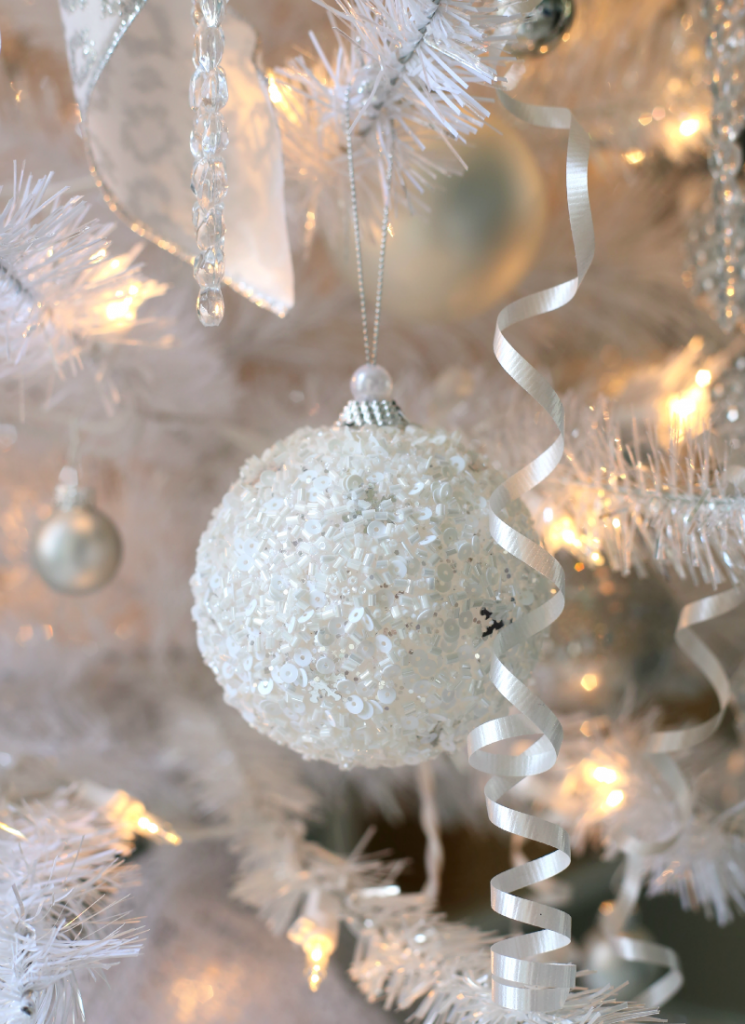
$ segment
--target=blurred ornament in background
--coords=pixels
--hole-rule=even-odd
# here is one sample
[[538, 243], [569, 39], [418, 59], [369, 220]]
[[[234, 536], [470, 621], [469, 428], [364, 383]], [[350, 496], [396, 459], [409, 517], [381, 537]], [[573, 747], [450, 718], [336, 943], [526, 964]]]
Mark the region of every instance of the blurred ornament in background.
[[33, 564], [46, 583], [55, 590], [65, 594], [82, 595], [99, 589], [111, 581], [117, 570], [121, 559], [122, 547], [120, 536], [112, 520], [96, 507], [93, 489], [79, 487], [77, 470], [65, 466], [60, 473], [59, 483], [55, 491], [55, 504], [53, 514], [41, 524], [33, 540], [32, 556]]
[[539, 0], [537, 6], [526, 15], [521, 26], [517, 30], [516, 39], [509, 44], [509, 51], [516, 56], [523, 56], [546, 53], [561, 40], [571, 27], [575, 13], [575, 0]]
[[[502, 710], [503, 700], [490, 681], [492, 635], [548, 596], [548, 582], [491, 540], [487, 500], [503, 479], [456, 435], [409, 426], [389, 396], [390, 379], [378, 369], [378, 381], [366, 365], [353, 377], [355, 397], [334, 427], [302, 428], [246, 463], [201, 538], [192, 585], [199, 649], [224, 690], [225, 698], [253, 727], [309, 758], [326, 759], [345, 768], [415, 764], [456, 748], [471, 728]], [[538, 655], [537, 637], [516, 646], [504, 659], [516, 675], [528, 675]], [[526, 506], [514, 501], [507, 521], [524, 535], [536, 537]]]
[[[575, 9], [570, 38], [543, 60], [528, 61], [517, 91], [520, 100], [538, 103], [555, 102], [571, 107], [583, 125], [590, 131], [595, 145], [622, 154], [627, 164], [639, 164], [656, 151], [675, 163], [686, 163], [704, 151], [703, 139], [707, 131], [709, 101], [704, 50], [707, 30], [692, 0], [630, 0], [623, 4], [611, 5], [604, 0], [583, 0]], [[527, 15], [526, 30], [533, 16]]]
[[[391, 216], [383, 285], [386, 309], [393, 315], [407, 319], [434, 321], [467, 319], [488, 309], [515, 287], [532, 266], [542, 241], [547, 214], [547, 200], [542, 174], [533, 153], [519, 131], [502, 120], [482, 127], [463, 154], [468, 169], [461, 175], [439, 175], [422, 197], [430, 212], [409, 209], [399, 200]], [[374, 299], [381, 236], [378, 216], [363, 217], [362, 248], [364, 273], [369, 301]], [[350, 284], [356, 282], [355, 258], [351, 235], [343, 235], [345, 228], [333, 227], [326, 232], [335, 262]], [[350, 219], [345, 214], [335, 219], [348, 226]]]
[[[557, 555], [566, 572], [566, 604], [564, 614], [552, 627], [534, 674], [536, 690], [546, 700], [549, 696], [560, 713], [614, 714], [633, 689], [633, 681], [649, 693], [662, 683], [662, 679], [670, 670], [670, 649], [678, 612], [665, 584], [655, 576], [643, 580], [634, 575], [627, 577], [611, 572], [607, 564], [598, 568], [567, 550], [566, 543]], [[691, 671], [673, 657], [681, 684]]]

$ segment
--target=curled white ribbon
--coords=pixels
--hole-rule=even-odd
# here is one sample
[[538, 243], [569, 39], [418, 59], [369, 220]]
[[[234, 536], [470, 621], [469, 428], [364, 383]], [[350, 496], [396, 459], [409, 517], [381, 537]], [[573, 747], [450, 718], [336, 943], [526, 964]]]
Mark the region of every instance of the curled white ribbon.
[[729, 678], [723, 666], [712, 650], [695, 632], [692, 628], [736, 609], [745, 602], [745, 586], [738, 586], [687, 604], [681, 609], [674, 637], [678, 646], [703, 674], [714, 690], [718, 703], [718, 712], [702, 723], [681, 729], [662, 730], [652, 733], [642, 749], [653, 756], [657, 769], [670, 789], [677, 806], [681, 828], [664, 841], [653, 843], [630, 837], [621, 846], [627, 858], [621, 885], [611, 914], [601, 920], [602, 927], [619, 957], [628, 962], [641, 962], [665, 968], [665, 973], [642, 992], [635, 996], [635, 1001], [648, 1007], [664, 1005], [679, 991], [685, 980], [676, 951], [657, 943], [634, 938], [623, 934], [628, 921], [635, 911], [646, 879], [645, 857], [662, 852], [672, 846], [692, 811], [690, 788], [671, 754], [686, 752], [713, 735], [718, 729], [733, 695]]
[[[519, 713], [492, 720], [474, 729], [467, 739], [470, 766], [491, 776], [484, 789], [490, 821], [509, 833], [554, 847], [553, 852], [498, 874], [491, 882], [492, 909], [512, 920], [540, 928], [536, 932], [505, 938], [492, 945], [492, 992], [495, 1003], [505, 1008], [523, 1011], [552, 1011], [562, 1008], [575, 981], [576, 967], [570, 964], [534, 962], [533, 957], [565, 947], [571, 939], [571, 918], [565, 912], [512, 894], [518, 890], [564, 871], [571, 859], [568, 835], [562, 827], [503, 806], [499, 801], [520, 779], [546, 771], [555, 763], [562, 740], [561, 724], [548, 707], [499, 661], [508, 650], [546, 628], [559, 617], [564, 606], [564, 573], [559, 563], [538, 544], [518, 533], [499, 516], [510, 503], [545, 479], [557, 466], [564, 451], [564, 416], [561, 401], [551, 386], [508, 342], [503, 332], [510, 326], [536, 315], [555, 310], [572, 301], [594, 255], [594, 237], [587, 184], [589, 138], [566, 108], [532, 107], [500, 94], [504, 107], [522, 121], [540, 127], [569, 130], [566, 176], [569, 214], [578, 273], [572, 280], [515, 301], [502, 310], [497, 320], [494, 347], [496, 358], [508, 374], [549, 413], [559, 433], [549, 448], [503, 483], [490, 498], [490, 532], [497, 543], [550, 581], [553, 593], [549, 600], [502, 630], [496, 637], [492, 681], [497, 689]], [[539, 734], [537, 739], [520, 755], [499, 753], [499, 744]]]

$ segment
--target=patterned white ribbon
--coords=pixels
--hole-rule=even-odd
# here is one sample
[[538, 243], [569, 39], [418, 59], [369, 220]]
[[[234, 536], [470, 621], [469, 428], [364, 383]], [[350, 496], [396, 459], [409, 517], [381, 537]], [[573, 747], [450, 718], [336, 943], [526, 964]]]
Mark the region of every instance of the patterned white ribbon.
[[[73, 85], [81, 114], [83, 133], [95, 177], [109, 203], [136, 232], [190, 262], [196, 254], [192, 216], [190, 132], [193, 123], [188, 90], [192, 72], [193, 27], [189, 5], [182, 0], [59, 0]], [[254, 302], [282, 315], [294, 304], [294, 280], [285, 209], [281, 140], [264, 78], [253, 62], [257, 36], [249, 24], [227, 11], [224, 21], [226, 43], [223, 66], [229, 82], [230, 98], [224, 112], [230, 138], [229, 175], [230, 187], [224, 203], [227, 232], [225, 258], [227, 283]]]
[[[549, 383], [510, 345], [503, 333], [508, 327], [536, 315], [558, 309], [572, 300], [594, 257], [594, 239], [587, 184], [589, 139], [570, 111], [564, 108], [532, 107], [501, 94], [502, 104], [516, 117], [537, 127], [569, 130], [566, 174], [569, 215], [578, 270], [574, 279], [511, 303], [498, 316], [494, 346], [496, 358], [509, 375], [550, 414], [559, 436], [543, 453], [503, 483], [490, 498], [490, 531], [500, 545], [550, 581], [553, 595], [542, 606], [527, 613], [496, 636], [492, 683], [518, 712], [488, 722], [474, 729], [467, 740], [471, 767], [491, 775], [484, 790], [490, 821], [507, 832], [552, 846], [553, 852], [498, 874], [491, 882], [492, 908], [512, 920], [537, 927], [540, 931], [504, 938], [492, 946], [492, 991], [495, 1002], [504, 1008], [525, 1011], [553, 1011], [562, 1008], [575, 981], [576, 969], [572, 964], [535, 962], [533, 957], [565, 947], [571, 939], [571, 919], [565, 912], [512, 894], [517, 890], [562, 872], [571, 861], [568, 834], [559, 826], [503, 806], [499, 799], [523, 777], [541, 773], [554, 765], [563, 738], [560, 723], [547, 706], [504, 666], [500, 659], [510, 648], [550, 626], [564, 608], [564, 576], [560, 564], [541, 546], [512, 529], [499, 515], [514, 500], [545, 479], [557, 467], [564, 450], [564, 422], [562, 402]], [[522, 754], [501, 753], [500, 745], [538, 736]]]

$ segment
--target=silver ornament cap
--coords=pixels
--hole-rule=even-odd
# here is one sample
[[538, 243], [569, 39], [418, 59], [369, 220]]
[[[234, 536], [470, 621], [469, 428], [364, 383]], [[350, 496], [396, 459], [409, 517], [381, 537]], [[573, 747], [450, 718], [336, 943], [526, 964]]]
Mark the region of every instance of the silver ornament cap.
[[99, 589], [112, 580], [121, 561], [122, 545], [119, 533], [113, 521], [95, 506], [95, 497], [92, 489], [78, 486], [78, 473], [70, 467], [64, 467], [55, 490], [55, 506], [52, 515], [40, 525], [34, 537], [32, 549], [32, 561], [38, 573], [51, 588], [61, 593], [72, 595], [83, 595]]
[[353, 398], [344, 408], [339, 418], [338, 424], [350, 427], [375, 426], [405, 427], [407, 422], [400, 408], [392, 398], [393, 388], [393, 381], [388, 371], [380, 365], [367, 363], [358, 368], [351, 378], [350, 385]]

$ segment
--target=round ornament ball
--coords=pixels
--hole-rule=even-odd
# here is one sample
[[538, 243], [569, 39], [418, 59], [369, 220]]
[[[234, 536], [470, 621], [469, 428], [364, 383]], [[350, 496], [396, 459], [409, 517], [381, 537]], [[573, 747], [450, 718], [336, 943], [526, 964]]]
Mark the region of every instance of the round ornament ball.
[[527, 56], [533, 54], [544, 54], [560, 41], [562, 37], [571, 27], [575, 12], [575, 0], [540, 0], [535, 8], [526, 15], [517, 32], [517, 38], [510, 42], [510, 52], [516, 56]]
[[[200, 541], [192, 584], [199, 650], [224, 690], [224, 698], [256, 729], [308, 758], [328, 760], [344, 768], [413, 765], [456, 748], [473, 727], [504, 711], [505, 704], [490, 680], [493, 634], [548, 597], [547, 581], [493, 543], [489, 530], [488, 499], [502, 478], [458, 436], [409, 425], [390, 396], [390, 377], [378, 367], [362, 367], [353, 378], [355, 395], [334, 427], [300, 429], [244, 464], [239, 477], [216, 509]], [[539, 642], [537, 637], [511, 650], [504, 661], [519, 677], [527, 678], [537, 658]], [[507, 520], [523, 534], [536, 537], [525, 505], [514, 502]]]
[[[404, 319], [432, 321], [468, 319], [491, 307], [515, 287], [531, 267], [540, 248], [546, 223], [547, 199], [543, 176], [535, 157], [521, 133], [505, 120], [484, 126], [461, 152], [467, 167], [463, 174], [439, 175], [423, 197], [428, 211], [410, 210], [404, 202], [394, 205], [386, 251], [383, 292], [388, 311]], [[379, 210], [363, 213], [362, 258], [368, 300], [374, 303], [381, 234]], [[357, 283], [353, 240], [348, 230], [351, 218], [345, 218], [325, 235], [337, 266], [351, 286]]]
[[60, 481], [55, 491], [54, 511], [51, 516], [40, 525], [33, 540], [32, 561], [37, 571], [49, 586], [62, 593], [72, 595], [83, 595], [99, 589], [112, 580], [121, 561], [122, 547], [120, 536], [113, 521], [95, 506], [94, 493], [91, 489], [78, 487], [77, 471], [66, 466], [60, 473]]

